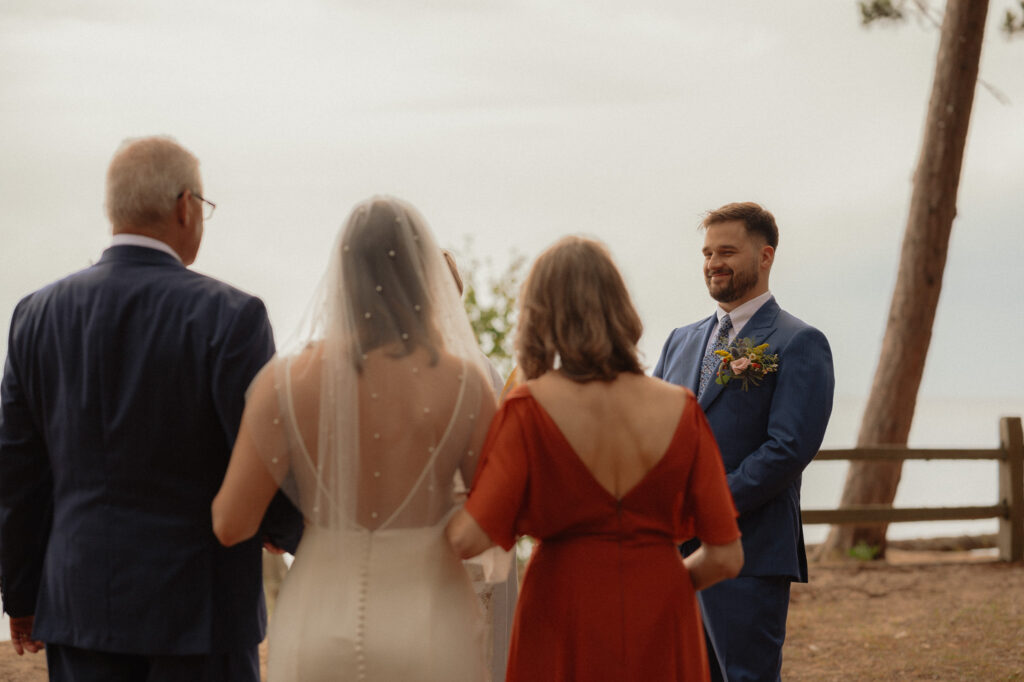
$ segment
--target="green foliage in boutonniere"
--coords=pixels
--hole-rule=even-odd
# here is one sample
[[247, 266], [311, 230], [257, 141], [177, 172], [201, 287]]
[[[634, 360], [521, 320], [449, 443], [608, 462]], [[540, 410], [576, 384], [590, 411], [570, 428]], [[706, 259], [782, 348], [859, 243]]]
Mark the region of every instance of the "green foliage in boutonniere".
[[715, 381], [724, 386], [734, 379], [742, 382], [743, 391], [747, 391], [750, 384], [757, 386], [768, 374], [778, 372], [778, 355], [768, 353], [769, 343], [754, 346], [752, 340], [748, 338], [741, 338], [735, 340], [727, 349], [714, 351], [721, 359]]

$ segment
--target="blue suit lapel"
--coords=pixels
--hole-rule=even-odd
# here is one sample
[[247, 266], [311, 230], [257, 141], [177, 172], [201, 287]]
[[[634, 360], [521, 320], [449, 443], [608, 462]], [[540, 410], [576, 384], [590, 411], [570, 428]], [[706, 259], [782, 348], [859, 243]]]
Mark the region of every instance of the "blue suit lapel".
[[[754, 346], [766, 342], [777, 329], [776, 322], [780, 309], [774, 297], [770, 297], [751, 318], [738, 333], [736, 338], [749, 338]], [[699, 400], [699, 405], [706, 411], [725, 387], [715, 382], [713, 377]], [[705, 335], [705, 345], [710, 333], [710, 328]], [[700, 366], [698, 362], [698, 375]]]
[[677, 376], [667, 377], [672, 383], [689, 388], [695, 395], [698, 391], [701, 367], [705, 351], [709, 341], [711, 332], [716, 322], [716, 316], [712, 315], [700, 323], [685, 342], [678, 357], [683, 358], [691, 358], [695, 361], [678, 363]]

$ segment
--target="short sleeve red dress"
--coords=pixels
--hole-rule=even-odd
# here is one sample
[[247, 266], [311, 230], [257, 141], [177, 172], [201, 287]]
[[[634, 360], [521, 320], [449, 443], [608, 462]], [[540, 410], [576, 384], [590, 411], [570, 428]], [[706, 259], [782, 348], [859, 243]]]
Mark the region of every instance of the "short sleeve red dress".
[[533, 398], [526, 385], [513, 390], [492, 423], [466, 508], [494, 541], [508, 550], [520, 534], [540, 540], [525, 574], [514, 622], [507, 674], [508, 682], [572, 681], [661, 682], [708, 679], [709, 674], [700, 615], [694, 589], [677, 549], [677, 543], [695, 536], [710, 544], [726, 544], [741, 536], [717, 446], [703, 414], [692, 395], [687, 401], [673, 437], [661, 460], [629, 491], [618, 500], [596, 481], [546, 411]]

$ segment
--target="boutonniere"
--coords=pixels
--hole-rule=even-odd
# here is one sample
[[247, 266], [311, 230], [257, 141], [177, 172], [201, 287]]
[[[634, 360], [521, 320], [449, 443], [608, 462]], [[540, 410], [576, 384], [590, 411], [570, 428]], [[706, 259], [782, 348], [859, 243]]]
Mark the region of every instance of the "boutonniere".
[[769, 347], [767, 343], [754, 346], [750, 338], [741, 338], [735, 340], [727, 349], [714, 351], [722, 359], [715, 378], [716, 383], [724, 386], [734, 379], [742, 382], [743, 391], [747, 391], [750, 384], [757, 386], [769, 374], [778, 371], [778, 355], [767, 352]]

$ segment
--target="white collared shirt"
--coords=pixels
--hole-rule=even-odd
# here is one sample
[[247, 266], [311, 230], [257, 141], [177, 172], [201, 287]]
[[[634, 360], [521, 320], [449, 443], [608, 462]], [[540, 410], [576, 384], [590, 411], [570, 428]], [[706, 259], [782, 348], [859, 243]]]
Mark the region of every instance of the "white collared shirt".
[[137, 246], [159, 250], [171, 255], [180, 262], [183, 262], [179, 255], [166, 243], [154, 238], [142, 235], [129, 233], [121, 233], [113, 235], [111, 246], [122, 246], [124, 245]]
[[768, 291], [742, 304], [729, 312], [723, 310], [719, 305], [716, 309], [717, 322], [710, 338], [712, 342], [716, 338], [718, 331], [717, 332], [722, 317], [728, 314], [732, 322], [732, 329], [730, 330], [728, 342], [731, 343], [735, 340], [746, 324], [753, 316], [771, 297], [772, 293]]

